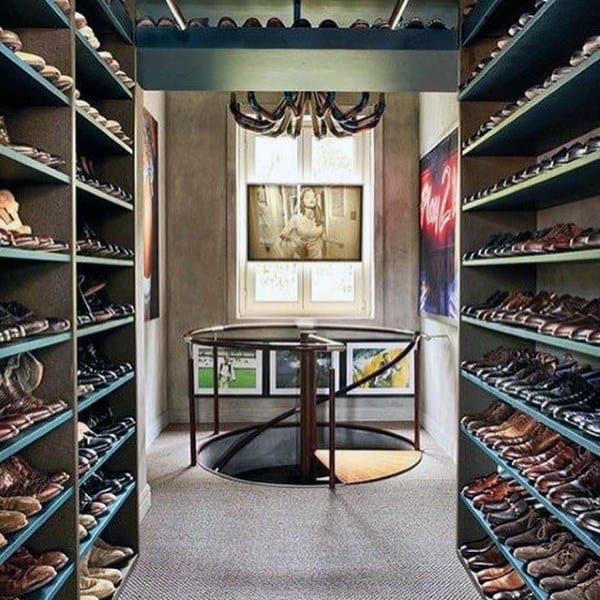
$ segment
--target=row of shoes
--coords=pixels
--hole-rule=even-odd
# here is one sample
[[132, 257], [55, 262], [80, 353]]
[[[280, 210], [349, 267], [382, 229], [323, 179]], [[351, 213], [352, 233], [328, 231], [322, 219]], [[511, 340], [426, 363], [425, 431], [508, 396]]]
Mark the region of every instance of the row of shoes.
[[135, 307], [131, 304], [124, 304], [114, 303], [108, 298], [107, 291], [108, 282], [105, 280], [95, 280], [80, 274], [78, 277], [78, 324], [83, 326], [95, 323], [100, 323], [115, 319], [128, 317], [135, 315]]
[[40, 335], [63, 333], [70, 330], [71, 325], [69, 320], [55, 317], [40, 317], [24, 305], [16, 301], [0, 302], [0, 343], [4, 343]]
[[[80, 476], [88, 471], [96, 464], [100, 457], [104, 456], [113, 446], [135, 426], [135, 419], [131, 417], [116, 417], [109, 405], [91, 412], [85, 419], [78, 423], [78, 451], [79, 455], [78, 472]], [[90, 498], [85, 498], [86, 503], [82, 504], [81, 512], [97, 516], [105, 511], [92, 510]], [[125, 478], [129, 482], [129, 476]], [[113, 474], [112, 478], [117, 477]]]
[[58, 574], [69, 562], [67, 555], [59, 551], [47, 551], [37, 555], [32, 554], [27, 548], [21, 547], [0, 566], [0, 596], [4, 599], [16, 599], [22, 595], [31, 593], [44, 587], [54, 580]]
[[90, 225], [84, 222], [79, 229], [78, 235], [78, 239], [76, 243], [76, 250], [78, 254], [88, 256], [129, 260], [134, 257], [134, 251], [119, 245], [108, 243], [93, 230]]
[[[482, 137], [497, 127], [508, 118], [524, 107], [535, 98], [546, 93], [557, 83], [566, 76], [570, 74], [574, 69], [584, 62], [590, 59], [590, 57], [600, 50], [600, 35], [589, 37], [585, 42], [581, 49], [576, 51], [571, 57], [569, 65], [555, 68], [542, 84], [535, 85], [527, 89], [522, 97], [518, 98], [515, 102], [510, 103], [500, 110], [491, 115], [488, 121], [479, 127], [476, 133], [463, 141], [462, 148], [466, 149]], [[482, 70], [487, 63], [485, 60], [480, 65]]]
[[117, 499], [134, 481], [133, 476], [129, 473], [102, 473], [98, 472], [93, 474], [80, 488], [80, 513], [90, 515], [96, 518], [100, 518], [107, 513], [110, 507]]
[[498, 401], [480, 413], [464, 417], [460, 422], [494, 452], [498, 454], [531, 482], [533, 486], [553, 504], [576, 518], [580, 526], [595, 533], [600, 533], [600, 460], [591, 453], [571, 443], [559, 434], [540, 423], [535, 419]]
[[133, 368], [132, 364], [124, 361], [120, 362], [109, 361], [100, 353], [92, 342], [78, 348], [78, 369], [77, 373], [78, 383], [78, 395], [86, 395], [115, 382], [122, 377], [132, 372]]
[[24, 224], [19, 213], [20, 206], [12, 192], [8, 190], [0, 190], [0, 247], [8, 247], [31, 250], [38, 250], [48, 252], [63, 252], [68, 251], [69, 245], [65, 242], [57, 241], [51, 237], [42, 235], [33, 235], [31, 226]]
[[116, 78], [128, 88], [131, 89], [135, 87], [135, 81], [122, 70], [120, 65], [110, 52], [100, 50], [101, 44], [92, 28], [83, 14], [75, 11], [74, 20], [76, 28], [80, 34], [84, 37], [91, 47], [98, 52], [99, 57], [106, 63]]
[[44, 376], [44, 365], [30, 353], [16, 354], [0, 361], [0, 442], [5, 442], [15, 437], [24, 430], [39, 422], [49, 418], [67, 408], [67, 403], [59, 399], [43, 399], [34, 395], [35, 390], [40, 386]]
[[0, 115], [0, 144], [9, 148], [14, 151], [24, 155], [45, 165], [56, 169], [60, 169], [64, 167], [66, 163], [61, 157], [26, 143], [20, 142], [12, 142], [10, 137], [8, 131], [4, 117]]
[[533, 179], [563, 165], [573, 162], [593, 153], [600, 152], [600, 136], [595, 136], [584, 142], [577, 142], [563, 147], [552, 155], [536, 163], [521, 170], [510, 176], [504, 178], [491, 186], [486, 187], [467, 197], [462, 201], [466, 204], [489, 196], [497, 192], [511, 187], [525, 181]]
[[463, 314], [477, 319], [533, 329], [541, 334], [553, 337], [567, 338], [576, 341], [600, 345], [600, 297], [591, 300], [581, 297], [544, 291], [538, 293], [495, 291], [484, 303], [465, 306], [460, 310]]
[[462, 361], [461, 369], [505, 393], [519, 399], [553, 419], [579, 429], [589, 436], [600, 437], [600, 369], [575, 361], [569, 354], [561, 359], [549, 353], [509, 349], [501, 347], [486, 354], [483, 359], [472, 361]]
[[2, 546], [6, 545], [7, 541], [4, 536], [26, 528], [29, 524], [28, 518], [41, 512], [45, 504], [64, 491], [64, 485], [69, 481], [69, 475], [64, 472], [49, 473], [37, 470], [22, 455], [14, 455], [0, 464], [0, 530]]
[[485, 244], [476, 250], [464, 253], [463, 260], [472, 260], [533, 254], [542, 254], [575, 250], [585, 250], [595, 248], [600, 248], [600, 228], [584, 228], [572, 223], [562, 223], [536, 231], [527, 230], [516, 233], [494, 233]]
[[2, 43], [10, 50], [14, 52], [17, 57], [37, 72], [61, 92], [65, 94], [69, 93], [74, 87], [74, 81], [72, 77], [64, 74], [56, 67], [47, 63], [43, 57], [30, 53], [22, 51], [23, 44], [19, 36], [16, 32], [9, 30], [0, 28], [0, 43]]
[[83, 100], [78, 97], [75, 101], [78, 109], [80, 109], [102, 127], [106, 129], [126, 144], [131, 147], [133, 146], [133, 141], [131, 137], [124, 133], [122, 126], [119, 122], [113, 119], [108, 119], [100, 113], [98, 109], [94, 107], [84, 100]]
[[[591, 600], [600, 597], [600, 563], [594, 554], [547, 511], [537, 503], [520, 484], [497, 473], [493, 473], [476, 480], [463, 488], [463, 495], [489, 524], [496, 537], [507, 546], [514, 558], [523, 564], [523, 568], [549, 596], [550, 600]], [[476, 544], [470, 553], [464, 546], [461, 550], [469, 567], [478, 570], [504, 568], [504, 557], [497, 547], [486, 540]], [[492, 580], [489, 585], [481, 584], [486, 593], [499, 600], [524, 598], [518, 591], [527, 592], [520, 580], [508, 573]], [[495, 597], [495, 593], [504, 593]]]
[[[400, 23], [400, 29], [415, 29], [448, 30], [444, 22], [436, 18], [425, 23], [417, 16]], [[137, 18], [137, 26], [142, 28], [155, 27], [178, 28], [176, 21], [171, 17], [165, 16], [155, 20], [148, 16]], [[389, 21], [385, 19], [378, 19], [372, 24], [363, 19], [356, 19], [348, 28], [358, 30], [381, 29], [391, 29]], [[187, 20], [187, 28], [205, 29], [210, 27], [210, 22], [208, 18], [197, 18]], [[238, 28], [236, 21], [230, 17], [226, 16], [218, 21], [217, 28]], [[243, 22], [242, 28], [262, 28], [262, 22], [255, 17], [250, 17]], [[286, 28], [284, 22], [277, 17], [271, 17], [266, 24], [266, 28]], [[328, 18], [320, 22], [318, 29], [338, 29], [339, 27], [336, 21]], [[292, 24], [291, 28], [312, 28], [312, 24], [308, 19], [300, 18]]]
[[94, 165], [92, 161], [89, 157], [79, 156], [76, 167], [76, 176], [78, 180], [83, 182], [118, 199], [131, 203], [133, 203], [133, 195], [115, 184], [101, 181], [97, 176], [94, 169]]
[[[79, 587], [81, 600], [102, 600], [112, 597], [123, 580], [123, 575], [120, 569], [124, 567], [134, 554], [133, 549], [126, 546], [114, 546], [99, 538], [94, 544], [91, 550], [79, 563]], [[86, 519], [92, 519], [93, 523], [90, 529], [96, 526], [95, 519], [87, 514]]]

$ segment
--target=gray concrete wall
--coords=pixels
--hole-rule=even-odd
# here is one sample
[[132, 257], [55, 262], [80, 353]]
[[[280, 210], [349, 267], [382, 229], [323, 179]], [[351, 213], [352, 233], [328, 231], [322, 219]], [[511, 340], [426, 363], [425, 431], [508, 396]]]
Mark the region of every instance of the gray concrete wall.
[[[167, 138], [167, 301], [169, 308], [168, 333], [168, 393], [170, 422], [184, 422], [187, 418], [187, 355], [182, 339], [182, 334], [192, 328], [231, 321], [228, 283], [234, 276], [231, 256], [234, 249], [235, 215], [232, 210], [231, 190], [235, 190], [231, 165], [234, 151], [232, 129], [227, 111], [228, 94], [188, 92], [167, 94], [166, 106]], [[412, 328], [417, 327], [418, 225], [418, 173], [419, 139], [418, 96], [414, 94], [388, 95], [388, 105], [383, 122], [376, 136], [376, 196], [377, 308], [376, 323]], [[339, 419], [401, 420], [411, 417], [411, 401], [407, 399], [353, 399], [340, 403]], [[291, 406], [293, 399], [247, 400], [222, 399], [222, 418], [231, 421], [261, 421]], [[211, 420], [210, 401], [199, 402], [199, 421]]]

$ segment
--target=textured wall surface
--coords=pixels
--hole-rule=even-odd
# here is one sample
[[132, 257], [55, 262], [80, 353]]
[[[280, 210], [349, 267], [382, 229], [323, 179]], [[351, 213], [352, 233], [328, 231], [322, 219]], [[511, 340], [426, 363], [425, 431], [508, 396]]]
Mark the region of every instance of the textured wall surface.
[[[199, 93], [167, 93], [167, 155], [168, 201], [167, 301], [169, 305], [168, 341], [168, 377], [169, 415], [172, 422], [186, 421], [187, 415], [187, 364], [182, 335], [191, 328], [226, 322], [233, 316], [228, 310], [231, 287], [227, 283], [235, 276], [231, 258], [235, 245], [227, 238], [234, 235], [235, 224], [231, 198], [232, 156], [232, 126], [228, 125], [227, 94]], [[417, 327], [418, 211], [418, 96], [413, 94], [389, 95], [382, 133], [378, 134], [379, 157], [376, 161], [377, 248], [379, 267], [376, 286], [378, 311], [376, 322], [403, 327]], [[400, 420], [410, 417], [410, 401], [395, 399], [354, 399], [340, 402], [340, 419]], [[275, 415], [294, 404], [291, 399], [247, 400], [222, 399], [222, 417], [231, 421], [252, 421]], [[206, 421], [211, 419], [210, 400], [199, 402], [199, 420]]]

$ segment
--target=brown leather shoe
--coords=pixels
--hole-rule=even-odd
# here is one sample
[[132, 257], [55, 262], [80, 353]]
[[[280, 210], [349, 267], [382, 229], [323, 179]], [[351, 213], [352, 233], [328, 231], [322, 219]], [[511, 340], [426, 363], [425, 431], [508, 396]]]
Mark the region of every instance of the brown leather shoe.
[[577, 478], [581, 474], [595, 461], [595, 456], [591, 453], [586, 451], [575, 457], [568, 468], [545, 475], [538, 478], [535, 483], [536, 489], [542, 493], [546, 494], [551, 488], [573, 480]]
[[513, 465], [520, 470], [524, 471], [529, 468], [545, 462], [549, 460], [554, 456], [569, 446], [563, 441], [561, 441], [553, 447], [546, 451], [540, 454], [520, 458], [513, 461]]
[[467, 560], [467, 564], [471, 570], [476, 571], [489, 568], [499, 567], [505, 564], [506, 560], [504, 556], [497, 546], [494, 546], [485, 552], [477, 556], [472, 557]]
[[480, 478], [463, 488], [463, 494], [467, 497], [471, 499], [489, 489], [501, 483], [504, 479], [500, 474], [496, 473], [491, 474]]
[[68, 562], [68, 558], [64, 553], [57, 551], [48, 551], [36, 556], [30, 553], [25, 547], [21, 547], [8, 559], [8, 563], [20, 569], [25, 570], [31, 567], [38, 566], [49, 566], [58, 571], [64, 567]]
[[507, 563], [503, 566], [499, 567], [493, 567], [485, 569], [477, 573], [477, 580], [481, 583], [497, 579], [506, 575], [513, 571], [513, 567]]
[[56, 496], [64, 490], [63, 486], [52, 481], [52, 476], [43, 473], [30, 475], [23, 471], [23, 466], [20, 460], [13, 456], [0, 464], [0, 496], [6, 497], [25, 496], [33, 496], [43, 504]]
[[25, 528], [28, 524], [27, 518], [24, 514], [16, 511], [0, 510], [0, 533], [5, 534], [11, 533]]
[[554, 576], [543, 578], [539, 583], [540, 587], [545, 591], [550, 594], [557, 592], [571, 589], [595, 576], [600, 575], [600, 562], [593, 559], [586, 561], [574, 572], [566, 576]]
[[549, 557], [538, 560], [534, 560], [527, 565], [527, 572], [534, 577], [538, 579], [545, 577], [557, 575], [567, 575], [575, 570], [582, 561], [589, 557], [589, 551], [582, 544], [575, 542], [571, 542], [564, 545], [561, 550]]
[[0, 497], [0, 510], [17, 511], [22, 513], [26, 516], [31, 516], [39, 513], [42, 509], [42, 505], [36, 498], [28, 496], [21, 497]]
[[0, 595], [11, 597], [18, 596], [32, 592], [42, 587], [54, 579], [57, 574], [53, 568], [48, 566], [36, 566], [23, 570], [6, 563], [0, 565]]
[[573, 447], [569, 446], [565, 446], [563, 449], [556, 453], [547, 460], [537, 465], [534, 465], [523, 470], [522, 473], [528, 480], [534, 481], [541, 476], [550, 473], [560, 470], [571, 464], [577, 453]]
[[497, 485], [486, 490], [473, 499], [473, 504], [476, 508], [480, 508], [485, 504], [493, 502], [499, 502], [503, 500], [508, 496], [521, 491], [522, 487], [513, 481], [502, 481]]
[[[543, 427], [534, 438], [521, 444], [511, 446], [502, 450], [501, 455], [505, 458], [513, 460], [526, 456], [537, 455], [553, 447], [562, 440], [562, 436], [549, 428]], [[559, 468], [569, 463], [564, 462]]]
[[555, 593], [551, 596], [551, 600], [597, 600], [600, 596], [600, 575], [598, 575], [584, 582], [569, 590]]
[[566, 500], [570, 498], [581, 497], [597, 497], [600, 493], [600, 459], [591, 464], [588, 468], [575, 479], [560, 485], [554, 487], [548, 492], [547, 497], [552, 503], [559, 506]]
[[552, 536], [548, 542], [530, 546], [526, 546], [520, 547], [514, 550], [514, 556], [525, 562], [529, 562], [545, 558], [557, 553], [560, 550], [568, 543], [573, 541], [573, 536], [565, 531], [563, 531]]
[[501, 541], [524, 533], [538, 526], [544, 517], [544, 516], [540, 511], [535, 508], [532, 508], [529, 513], [514, 521], [493, 527], [494, 532]]
[[486, 410], [476, 414], [464, 416], [461, 420], [461, 424], [468, 429], [472, 431], [488, 426], [497, 425], [504, 422], [513, 414], [514, 410], [513, 408], [501, 401], [493, 401]]
[[492, 595], [498, 592], [518, 590], [524, 587], [525, 583], [521, 577], [516, 571], [512, 570], [511, 572], [504, 576], [494, 580], [483, 583], [481, 587], [486, 595]]
[[531, 529], [517, 535], [507, 538], [505, 542], [508, 547], [515, 548], [537, 545], [548, 541], [556, 533], [562, 530], [562, 526], [555, 519], [549, 518], [543, 518]]

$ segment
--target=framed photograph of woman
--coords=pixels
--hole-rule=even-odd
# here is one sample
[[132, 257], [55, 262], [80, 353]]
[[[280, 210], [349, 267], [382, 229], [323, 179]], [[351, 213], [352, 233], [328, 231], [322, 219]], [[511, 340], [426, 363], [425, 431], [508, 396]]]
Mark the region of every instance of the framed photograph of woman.
[[[275, 396], [280, 395], [300, 395], [300, 353], [295, 351], [287, 350], [270, 352], [270, 394]], [[318, 352], [317, 357], [317, 394], [329, 394], [329, 370], [333, 364], [335, 371], [335, 388], [339, 389], [339, 353]]]
[[362, 259], [362, 210], [363, 186], [321, 185], [270, 185], [249, 185], [247, 190], [248, 216], [247, 232], [249, 261], [334, 261], [357, 262]]
[[[398, 343], [351, 343], [347, 344], [346, 369], [347, 384], [355, 382], [370, 374], [375, 372], [384, 365], [392, 361], [406, 348], [406, 344]], [[415, 373], [414, 353], [410, 352], [405, 358], [391, 368], [364, 385], [351, 391], [348, 395], [414, 395], [415, 389]]]
[[[263, 365], [262, 352], [257, 350], [218, 348], [218, 364], [217, 368], [219, 384], [219, 395], [253, 396], [263, 395]], [[199, 345], [195, 345], [193, 354], [194, 364], [194, 390], [196, 395], [212, 395], [214, 390], [213, 348]]]

